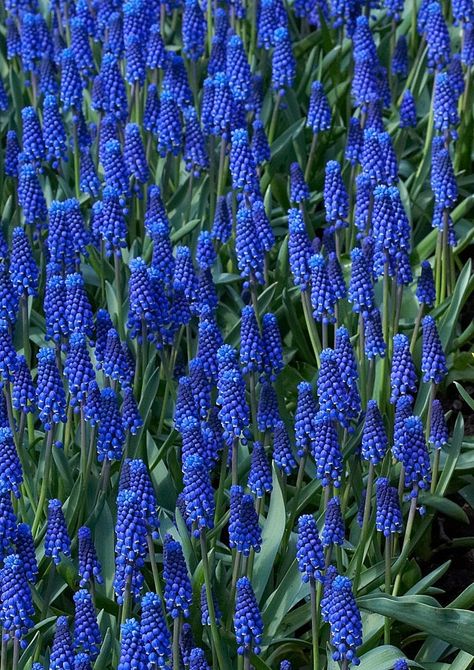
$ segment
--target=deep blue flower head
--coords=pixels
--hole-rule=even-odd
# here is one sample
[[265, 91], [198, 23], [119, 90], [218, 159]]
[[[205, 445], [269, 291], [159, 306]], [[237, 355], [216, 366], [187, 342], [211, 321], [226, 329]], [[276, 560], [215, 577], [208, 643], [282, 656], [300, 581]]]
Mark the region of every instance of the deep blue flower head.
[[441, 4], [436, 0], [434, 0], [428, 7], [426, 11], [426, 21], [425, 36], [428, 48], [427, 55], [429, 68], [433, 70], [440, 70], [449, 64], [451, 53], [450, 37], [447, 26], [443, 16]]
[[347, 289], [342, 269], [335, 252], [331, 252], [329, 255], [327, 265], [327, 272], [330, 284], [332, 285], [334, 295], [337, 300], [345, 298], [347, 293]]
[[322, 571], [324, 571], [325, 565], [325, 561], [323, 547], [319, 536], [315, 518], [311, 515], [307, 514], [300, 517], [298, 521], [298, 528], [297, 551], [296, 556], [300, 573], [301, 573], [303, 582], [314, 582], [314, 580], [323, 581]]
[[420, 304], [424, 304], [430, 307], [434, 305], [436, 297], [436, 292], [432, 268], [429, 262], [426, 260], [421, 263], [421, 273], [417, 283], [416, 296]]
[[312, 82], [310, 98], [307, 115], [306, 126], [310, 128], [314, 134], [330, 129], [331, 125], [331, 111], [324, 89], [323, 84], [319, 81]]
[[274, 34], [276, 26], [285, 28], [288, 24], [288, 19], [284, 5], [280, 0], [262, 0], [260, 11], [258, 16], [257, 33], [257, 43], [259, 47], [268, 50], [275, 44], [275, 38]]
[[149, 84], [147, 91], [146, 101], [143, 116], [143, 127], [148, 131], [152, 133], [156, 132], [160, 109], [160, 103], [157, 86], [154, 84]]
[[183, 464], [183, 472], [184, 494], [186, 505], [186, 523], [191, 527], [195, 524], [194, 535], [198, 537], [202, 529], [208, 528], [212, 528], [215, 508], [214, 497], [214, 492], [210, 481], [207, 463], [199, 455], [192, 455], [187, 457]]
[[343, 325], [336, 330], [335, 337], [335, 350], [337, 355], [340, 372], [343, 380], [350, 386], [356, 382], [358, 378], [358, 373], [357, 362], [353, 348], [350, 340], [350, 336], [348, 331]]
[[21, 112], [23, 132], [22, 133], [22, 153], [26, 162], [31, 163], [39, 170], [41, 165], [46, 156], [46, 152], [43, 134], [36, 110], [32, 107], [24, 107]]
[[181, 631], [179, 641], [179, 646], [181, 654], [182, 662], [189, 667], [191, 651], [195, 648], [196, 644], [194, 638], [191, 625], [188, 623], [184, 623], [181, 627]]
[[141, 184], [145, 183], [149, 177], [149, 171], [139, 127], [136, 123], [128, 123], [125, 127], [125, 133], [124, 156], [125, 161], [129, 175]]
[[66, 398], [61, 378], [57, 367], [55, 349], [45, 347], [40, 349], [37, 355], [38, 363], [36, 384], [37, 382], [37, 403], [39, 411], [39, 417], [43, 424], [46, 430], [51, 430], [54, 424], [61, 422], [66, 422]]
[[105, 150], [108, 142], [112, 140], [117, 141], [119, 140], [118, 130], [119, 122], [113, 114], [107, 113], [101, 120], [99, 127], [99, 158], [101, 163], [104, 163]]
[[244, 374], [246, 374], [263, 371], [264, 361], [264, 348], [253, 306], [247, 305], [242, 309], [241, 322], [241, 336], [240, 363]]
[[263, 247], [257, 232], [252, 212], [243, 200], [237, 212], [236, 220], [235, 245], [238, 267], [241, 275], [244, 279], [244, 288], [248, 288], [251, 283], [264, 283], [263, 271], [264, 269], [264, 255], [265, 251]]
[[61, 562], [61, 554], [68, 557], [70, 556], [71, 542], [68, 532], [66, 523], [62, 509], [62, 504], [60, 500], [56, 499], [50, 499], [48, 505], [48, 515], [45, 539], [45, 555], [53, 558], [55, 565]]
[[74, 594], [73, 599], [75, 607], [74, 630], [74, 644], [76, 651], [80, 651], [88, 654], [89, 658], [93, 661], [97, 658], [102, 640], [100, 630], [97, 621], [96, 614], [92, 598], [87, 589], [81, 589]]
[[209, 166], [209, 161], [204, 136], [196, 111], [193, 107], [186, 107], [183, 112], [185, 122], [184, 141], [184, 156], [186, 168], [189, 172], [192, 172], [195, 177], [199, 177], [201, 170], [206, 170]]
[[122, 206], [121, 201], [122, 200], [120, 190], [115, 187], [107, 186], [103, 190], [103, 198], [100, 210], [95, 210], [94, 218], [97, 218], [96, 223], [100, 236], [105, 242], [105, 253], [108, 258], [113, 254], [120, 255], [120, 249], [126, 247], [127, 225]]
[[71, 48], [73, 52], [77, 67], [82, 74], [87, 75], [93, 71], [94, 67], [94, 61], [91, 47], [89, 41], [88, 29], [85, 21], [80, 17], [76, 16], [70, 20], [71, 34]]
[[391, 395], [390, 402], [395, 403], [400, 396], [404, 395], [415, 396], [417, 388], [417, 376], [413, 360], [410, 351], [410, 344], [408, 338], [402, 334], [396, 334], [393, 338], [393, 351], [391, 373]]
[[178, 282], [183, 286], [186, 297], [189, 303], [192, 303], [195, 297], [197, 286], [197, 280], [194, 268], [192, 255], [188, 246], [177, 246], [176, 252], [174, 276], [174, 280]]
[[312, 385], [307, 382], [300, 382], [297, 388], [298, 396], [294, 420], [296, 443], [298, 456], [301, 457], [308, 452], [311, 447], [314, 436], [314, 418], [318, 411], [317, 405], [313, 393]]
[[269, 312], [263, 315], [262, 322], [262, 340], [263, 350], [264, 370], [271, 380], [274, 380], [279, 372], [283, 369], [283, 349], [281, 336], [276, 316]]
[[434, 449], [439, 449], [447, 444], [449, 435], [448, 427], [446, 421], [443, 407], [440, 400], [435, 399], [432, 404], [432, 409], [430, 431], [428, 442]]
[[57, 274], [52, 274], [46, 282], [44, 301], [44, 309], [46, 324], [46, 339], [51, 339], [57, 343], [61, 342], [61, 338], [68, 336], [69, 330], [64, 308], [66, 300], [65, 283], [61, 275]]
[[434, 128], [441, 132], [447, 131], [454, 127], [458, 126], [459, 122], [459, 118], [457, 108], [457, 95], [452, 85], [452, 77], [446, 72], [442, 72], [436, 75], [436, 83], [434, 88], [433, 111]]
[[400, 127], [403, 128], [416, 127], [417, 123], [417, 118], [415, 101], [413, 95], [409, 89], [406, 90], [403, 96], [400, 108]]
[[403, 529], [403, 520], [397, 488], [391, 486], [389, 481], [386, 477], [381, 477], [376, 480], [376, 519], [375, 523], [377, 531], [383, 533], [384, 537], [389, 537], [393, 533], [401, 533]]
[[183, 58], [175, 52], [168, 52], [164, 77], [162, 85], [162, 90], [169, 90], [173, 96], [178, 105], [181, 109], [191, 104], [193, 99], [192, 91], [189, 84], [186, 67]]
[[395, 407], [394, 428], [392, 450], [393, 457], [398, 461], [402, 460], [403, 439], [405, 428], [404, 429], [405, 420], [412, 415], [413, 407], [413, 398], [410, 396], [401, 396], [397, 401]]
[[351, 117], [347, 134], [347, 139], [344, 156], [352, 165], [357, 165], [360, 161], [362, 151], [363, 139], [363, 133], [358, 117]]
[[11, 493], [5, 489], [4, 491], [0, 491], [0, 556], [3, 560], [4, 555], [9, 552], [11, 546], [15, 543], [17, 534], [17, 520], [13, 510]]
[[60, 97], [64, 111], [73, 108], [76, 110], [80, 109], [82, 104], [82, 85], [80, 76], [76, 62], [73, 49], [63, 49], [61, 56], [61, 82]]
[[474, 63], [474, 23], [467, 23], [464, 28], [464, 38], [462, 48], [461, 57], [463, 64], [469, 67]]
[[0, 491], [11, 491], [17, 499], [20, 497], [20, 486], [23, 481], [23, 473], [22, 468], [15, 445], [13, 435], [10, 428], [6, 428], [0, 427]]
[[251, 94], [252, 84], [252, 75], [250, 67], [242, 40], [238, 35], [234, 34], [230, 38], [227, 43], [226, 54], [226, 73], [229, 79], [230, 88], [234, 99], [246, 103], [249, 99]]
[[[6, 20], [6, 35], [7, 57], [10, 61], [17, 57], [21, 57], [22, 49], [22, 40], [15, 20], [9, 16]], [[23, 21], [23, 36], [25, 32], [24, 23], [28, 14], [24, 14]], [[27, 63], [23, 63], [23, 67], [27, 70]]]
[[81, 193], [88, 194], [92, 196], [97, 197], [99, 193], [100, 185], [95, 166], [89, 151], [81, 151], [80, 166], [80, 182], [79, 184]]
[[230, 215], [225, 196], [220, 196], [217, 198], [216, 209], [211, 234], [213, 238], [223, 244], [229, 240], [232, 232], [232, 219]]
[[79, 273], [74, 273], [66, 276], [65, 282], [66, 296], [66, 316], [70, 332], [78, 331], [91, 336], [93, 332], [93, 315], [91, 306], [85, 289], [83, 276]]
[[321, 414], [332, 420], [337, 420], [347, 429], [349, 420], [352, 416], [351, 397], [348, 393], [348, 387], [341, 377], [337, 353], [333, 350], [328, 348], [321, 352], [321, 365], [318, 378], [317, 389]]
[[203, 362], [198, 356], [189, 362], [189, 378], [190, 386], [194, 401], [195, 411], [197, 410], [198, 414], [197, 415], [203, 420], [205, 420], [211, 407], [211, 386]]
[[293, 203], [299, 204], [309, 199], [310, 195], [309, 188], [305, 181], [302, 169], [296, 161], [290, 165], [290, 201]]
[[356, 654], [357, 647], [362, 643], [362, 625], [361, 616], [352, 591], [352, 584], [349, 578], [339, 575], [334, 578], [331, 588], [332, 597], [329, 605], [327, 614], [330, 626], [330, 634], [331, 644], [334, 650], [332, 656], [334, 661], [347, 661], [358, 666], [359, 660]]
[[116, 189], [122, 195], [127, 194], [129, 189], [129, 181], [125, 161], [119, 141], [111, 139], [105, 145], [103, 154], [101, 160], [103, 165], [105, 181], [106, 185]]
[[149, 663], [154, 664], [159, 667], [164, 667], [171, 657], [171, 640], [169, 631], [163, 613], [162, 603], [160, 597], [154, 593], [148, 592], [141, 598], [141, 614], [140, 633], [145, 652]]
[[198, 0], [185, 0], [182, 25], [183, 50], [187, 57], [192, 61], [198, 61], [204, 53], [204, 47], [206, 27], [204, 15]]
[[206, 659], [205, 652], [201, 648], [195, 647], [190, 651], [189, 660], [189, 670], [210, 670], [210, 666], [208, 664]]
[[32, 618], [34, 610], [30, 588], [26, 578], [25, 570], [20, 558], [17, 554], [11, 554], [5, 558], [3, 568], [0, 572], [0, 619], [3, 629], [3, 642], [15, 639], [20, 640], [20, 646], [23, 650], [27, 646], [27, 642], [23, 639], [33, 626]]
[[152, 536], [153, 539], [157, 539], [157, 530], [159, 527], [159, 521], [157, 511], [158, 507], [154, 489], [146, 464], [140, 459], [126, 459], [122, 466], [119, 489], [129, 489], [135, 492], [139, 498], [141, 509], [145, 519], [148, 534]]
[[384, 161], [384, 172], [382, 182], [390, 185], [395, 185], [398, 181], [398, 163], [396, 154], [394, 150], [391, 138], [388, 132], [380, 132], [378, 136], [378, 142], [382, 157]]
[[348, 225], [346, 221], [348, 214], [348, 194], [341, 175], [341, 165], [336, 161], [331, 160], [326, 165], [325, 171], [324, 194], [323, 193], [326, 220], [337, 228], [345, 227]]
[[199, 269], [204, 270], [210, 269], [214, 263], [217, 257], [216, 251], [215, 251], [211, 234], [207, 231], [201, 231], [198, 236], [196, 252], [196, 261]]
[[192, 590], [187, 568], [181, 546], [178, 542], [173, 539], [170, 535], [166, 535], [164, 541], [163, 560], [164, 564], [163, 569], [163, 574], [165, 582], [164, 597], [167, 612], [174, 619], [180, 616], [189, 617], [189, 611], [192, 601]]
[[131, 388], [126, 388], [124, 391], [124, 398], [122, 406], [122, 418], [124, 430], [129, 431], [132, 435], [136, 434], [143, 423], [133, 392]]
[[90, 582], [91, 586], [95, 582], [99, 584], [103, 583], [101, 566], [97, 556], [91, 532], [88, 527], [84, 526], [79, 528], [78, 533], [78, 556], [80, 583], [80, 587], [84, 589]]
[[105, 54], [103, 58], [99, 75], [103, 94], [103, 101], [104, 111], [123, 121], [126, 119], [128, 112], [128, 105], [125, 84], [119, 66], [119, 62], [114, 54]]
[[322, 543], [325, 548], [333, 545], [341, 545], [344, 543], [345, 529], [344, 522], [341, 511], [340, 498], [338, 497], [333, 497], [328, 502], [325, 515], [325, 520], [322, 535]]
[[19, 297], [27, 294], [32, 295], [37, 295], [39, 273], [38, 268], [32, 254], [31, 248], [26, 234], [23, 228], [17, 227], [13, 229], [12, 238], [12, 245], [10, 267], [10, 275], [12, 284]]
[[352, 39], [353, 41], [353, 57], [355, 62], [370, 62], [375, 66], [378, 62], [377, 52], [373, 36], [369, 25], [369, 21], [367, 17], [362, 15], [357, 18], [355, 31]]
[[386, 350], [386, 344], [383, 338], [381, 318], [380, 312], [377, 307], [364, 317], [365, 337], [365, 355], [369, 360], [378, 356], [384, 358]]
[[373, 63], [369, 60], [365, 60], [355, 62], [354, 71], [351, 87], [351, 92], [356, 105], [364, 109], [369, 105], [378, 102], [380, 98], [380, 89], [377, 74], [377, 70]]
[[88, 350], [86, 337], [81, 333], [75, 332], [71, 334], [69, 342], [69, 348], [65, 362], [64, 373], [67, 377], [72, 407], [84, 403], [86, 397], [90, 382], [95, 380], [95, 374]]
[[67, 617], [65, 616], [61, 616], [56, 619], [55, 633], [51, 649], [50, 664], [51, 670], [63, 670], [66, 668], [74, 669], [74, 652]]
[[293, 53], [290, 36], [288, 30], [284, 27], [280, 27], [275, 30], [273, 35], [274, 49], [272, 57], [272, 85], [274, 90], [282, 97], [285, 93], [285, 87], [292, 88], [296, 72], [296, 62]]
[[231, 493], [231, 505], [232, 509], [229, 527], [229, 546], [245, 556], [249, 556], [251, 548], [256, 552], [260, 551], [262, 539], [257, 513], [255, 507], [255, 500], [253, 495], [247, 494], [243, 494], [241, 487], [233, 486]]
[[43, 131], [46, 150], [46, 158], [54, 169], [58, 169], [61, 160], [67, 160], [67, 138], [55, 95], [47, 95], [44, 101], [43, 124]]
[[[156, 232], [169, 234], [169, 222], [163, 201], [160, 187], [153, 184], [148, 187], [147, 202], [147, 207], [145, 215], [145, 228], [152, 239], [155, 240], [155, 236]], [[163, 226], [162, 230], [154, 227], [159, 225]]]
[[410, 416], [405, 420], [404, 427], [404, 431], [401, 437], [400, 451], [401, 461], [405, 471], [405, 488], [412, 488], [412, 495], [416, 497], [418, 488], [429, 490], [431, 479], [431, 466], [423, 429], [423, 424], [421, 420], [418, 416]]
[[400, 35], [397, 40], [393, 54], [391, 64], [392, 73], [404, 78], [407, 77], [409, 69], [407, 41], [405, 35]]
[[158, 306], [155, 295], [153, 290], [147, 265], [143, 259], [139, 257], [129, 261], [129, 267], [131, 272], [129, 282], [129, 296], [130, 304], [127, 325], [132, 338], [136, 338], [141, 345], [144, 334], [149, 341], [154, 341], [159, 327], [160, 320]]
[[180, 152], [182, 145], [182, 129], [181, 120], [178, 107], [174, 96], [169, 90], [165, 89], [161, 94], [160, 103], [160, 110], [157, 122], [156, 131], [158, 138], [158, 151], [163, 158], [169, 153], [171, 153], [176, 156]]
[[176, 404], [175, 405], [174, 421], [177, 431], [181, 431], [183, 427], [183, 421], [190, 417], [198, 418], [197, 408], [190, 377], [184, 376], [179, 379]]
[[272, 477], [271, 466], [261, 442], [255, 441], [253, 446], [250, 469], [248, 477], [247, 486], [254, 494], [258, 498], [264, 497], [266, 492], [271, 492], [272, 488]]
[[365, 174], [361, 174], [357, 176], [355, 181], [356, 185], [355, 220], [354, 222], [356, 227], [362, 235], [366, 233], [369, 222], [369, 214], [371, 207], [370, 205], [373, 192], [373, 187], [369, 176]]
[[45, 95], [57, 95], [59, 91], [59, 85], [57, 75], [57, 70], [56, 65], [52, 59], [48, 56], [44, 56], [41, 61], [39, 67], [39, 90]]
[[325, 323], [335, 323], [335, 318], [334, 308], [337, 301], [333, 284], [330, 280], [326, 263], [322, 254], [314, 254], [309, 261], [309, 265], [311, 269], [311, 302], [313, 309], [313, 316], [317, 321]]
[[290, 268], [293, 276], [293, 281], [295, 285], [299, 286], [302, 291], [307, 289], [311, 273], [309, 263], [311, 257], [313, 253], [310, 240], [307, 233], [303, 216], [300, 210], [296, 208], [291, 208], [288, 213], [288, 223], [289, 231], [288, 248]]
[[458, 97], [464, 92], [465, 88], [464, 73], [460, 54], [456, 52], [452, 57], [448, 67], [448, 74], [451, 86], [456, 96]]
[[421, 369], [423, 373], [423, 381], [437, 384], [441, 383], [447, 374], [446, 358], [437, 329], [435, 319], [429, 315], [422, 320], [422, 356]]
[[405, 659], [401, 658], [401, 659], [396, 660], [394, 665], [393, 670], [409, 670], [409, 667], [407, 662]]
[[100, 419], [101, 401], [100, 389], [95, 381], [90, 383], [87, 396], [87, 400], [84, 409], [85, 419], [89, 424], [92, 427], [97, 425]]
[[374, 186], [378, 183], [386, 183], [386, 171], [385, 162], [386, 154], [382, 154], [380, 140], [382, 135], [373, 128], [369, 128], [364, 131], [364, 138], [361, 159], [363, 174], [370, 178], [371, 182]]
[[263, 622], [251, 583], [247, 577], [242, 577], [237, 581], [236, 588], [236, 601], [234, 617], [234, 628], [238, 647], [237, 651], [240, 656], [251, 651], [256, 654], [260, 654], [260, 648], [263, 632]]
[[236, 190], [243, 189], [245, 192], [252, 193], [259, 190], [259, 184], [257, 176], [257, 170], [255, 160], [249, 142], [248, 131], [244, 128], [240, 128], [233, 131], [231, 137], [230, 164], [230, 170], [232, 178], [232, 187]]
[[75, 657], [74, 664], [74, 670], [92, 670], [92, 662], [88, 653], [79, 652]]
[[38, 566], [35, 551], [35, 546], [30, 526], [26, 523], [18, 523], [15, 541], [15, 548], [22, 564], [26, 579], [31, 583], [36, 583], [38, 572]]
[[456, 23], [468, 23], [473, 21], [474, 17], [474, 8], [471, 0], [454, 0], [452, 4], [452, 10], [454, 18]]
[[6, 175], [12, 177], [18, 177], [20, 148], [16, 131], [12, 130], [8, 130], [6, 137], [6, 142], [5, 155], [4, 170]]
[[11, 329], [7, 321], [2, 319], [0, 322], [0, 386], [3, 386], [3, 383], [13, 380], [16, 374], [17, 366], [18, 364], [16, 351], [13, 345]]
[[292, 670], [292, 665], [289, 660], [284, 660], [280, 662], [279, 670]]
[[166, 61], [166, 49], [161, 34], [160, 26], [157, 22], [151, 26], [146, 49], [146, 66], [150, 69], [158, 69], [156, 68], [164, 69]]
[[375, 400], [368, 400], [361, 445], [361, 452], [362, 458], [376, 465], [382, 461], [387, 450], [388, 444], [388, 440], [382, 416]]
[[271, 156], [271, 152], [263, 122], [259, 119], [255, 119], [252, 125], [253, 131], [251, 146], [252, 152], [255, 161], [258, 167], [263, 163], [270, 160]]
[[258, 427], [261, 432], [272, 431], [276, 424], [280, 422], [280, 417], [277, 397], [274, 389], [272, 385], [269, 381], [263, 381], [261, 388], [257, 416], [257, 423]]
[[140, 626], [137, 619], [128, 619], [121, 625], [120, 648], [120, 654], [118, 666], [118, 670], [147, 670], [148, 665], [140, 630]]
[[126, 63], [125, 80], [132, 86], [143, 86], [145, 80], [146, 74], [145, 53], [143, 49], [143, 44], [140, 38], [135, 35], [128, 35], [125, 39], [125, 59]]
[[113, 328], [113, 324], [109, 312], [105, 309], [98, 309], [95, 316], [94, 352], [96, 361], [100, 364], [104, 361], [104, 356], [106, 348], [108, 333], [111, 328]]
[[141, 572], [147, 552], [146, 524], [140, 497], [138, 493], [129, 489], [120, 490], [117, 499], [117, 520], [115, 528], [116, 539], [115, 550], [115, 566], [114, 589], [118, 603], [122, 604], [126, 589], [135, 598], [139, 597], [143, 582], [143, 576]]
[[123, 386], [128, 386], [127, 362], [124, 355], [119, 335], [115, 328], [111, 327], [107, 333], [106, 343], [103, 355], [103, 360], [99, 363], [97, 367], [103, 370], [105, 375], [114, 381], [118, 381]]
[[228, 139], [230, 133], [233, 110], [235, 103], [233, 99], [228, 76], [223, 72], [217, 72], [214, 76], [212, 82], [213, 95], [212, 98], [211, 125], [211, 130], [214, 135], [220, 136], [224, 139]]
[[222, 335], [212, 312], [204, 310], [200, 313], [198, 332], [199, 337], [198, 348], [198, 356], [210, 381], [215, 381], [217, 378], [218, 367], [217, 362], [217, 353], [223, 342]]
[[84, 225], [84, 219], [81, 212], [79, 201], [75, 198], [71, 198], [64, 201], [64, 205], [68, 229], [71, 236], [71, 244], [74, 251], [77, 255], [81, 254], [85, 256], [88, 256], [87, 246], [90, 242], [90, 236]]
[[351, 253], [351, 277], [349, 285], [348, 298], [349, 302], [352, 303], [352, 310], [357, 313], [367, 314], [371, 312], [374, 307], [374, 290], [372, 280], [372, 274], [363, 251], [359, 248], [354, 248]]
[[98, 461], [101, 462], [105, 459], [112, 461], [121, 459], [123, 446], [125, 438], [124, 430], [118, 406], [117, 395], [111, 388], [106, 388], [101, 391], [101, 399], [100, 416], [97, 443], [97, 453]]
[[451, 215], [447, 209], [439, 205], [435, 198], [434, 208], [432, 218], [432, 227], [435, 228], [442, 232], [446, 226], [447, 232], [448, 243], [451, 247], [455, 247], [457, 244], [457, 239], [454, 227], [454, 223]]
[[336, 426], [333, 420], [319, 412], [314, 417], [312, 423], [313, 435], [310, 447], [312, 455], [316, 465], [316, 477], [320, 480], [323, 487], [332, 485], [337, 489], [340, 485], [341, 478], [343, 471], [343, 464]]

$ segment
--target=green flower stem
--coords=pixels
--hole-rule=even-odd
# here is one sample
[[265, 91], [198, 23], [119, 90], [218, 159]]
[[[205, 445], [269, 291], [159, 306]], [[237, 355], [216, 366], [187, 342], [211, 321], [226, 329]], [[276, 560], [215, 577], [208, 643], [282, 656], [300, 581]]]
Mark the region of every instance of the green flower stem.
[[[396, 596], [400, 587], [403, 569], [407, 558], [416, 511], [417, 503], [417, 496], [416, 494], [411, 500], [410, 506], [401, 553], [398, 561], [399, 565], [392, 593], [393, 596]], [[417, 488], [414, 490], [417, 495]]]
[[449, 222], [449, 211], [445, 208], [443, 211], [443, 224], [442, 239], [441, 266], [441, 276], [440, 297], [439, 302], [443, 303], [444, 299], [449, 295], [449, 284], [448, 280], [449, 274], [449, 239], [448, 241], [449, 234], [448, 230]]
[[[432, 410], [433, 403], [436, 397], [437, 385], [433, 382], [430, 383], [430, 393], [425, 432], [426, 440], [428, 443], [431, 428]], [[434, 494], [437, 484], [439, 471], [440, 455], [441, 449], [434, 449], [434, 458], [432, 468], [432, 478], [430, 492]]]
[[325, 320], [322, 323], [322, 346], [323, 350], [327, 348], [328, 346], [328, 324]]
[[201, 557], [202, 559], [205, 585], [212, 639], [218, 663], [217, 664], [217, 669], [225, 670], [225, 665], [221, 645], [221, 640], [218, 629], [215, 616], [214, 603], [212, 593], [212, 589], [207, 550], [206, 533], [205, 529], [201, 529], [200, 534]]
[[359, 314], [359, 373], [362, 404], [365, 407], [370, 396], [367, 386], [366, 379], [366, 369], [365, 346], [365, 327], [362, 314]]
[[[216, 497], [214, 521], [214, 526], [217, 526], [221, 518], [225, 484], [227, 469], [228, 450], [228, 446], [225, 445], [222, 452], [221, 459], [221, 463], [219, 477], [219, 482]], [[212, 539], [211, 545], [214, 549], [218, 539], [218, 535], [216, 532]]]
[[435, 257], [435, 278], [436, 300], [436, 307], [441, 303], [441, 299], [442, 265], [443, 232], [442, 231], [438, 231], [436, 246]]
[[[79, 148], [77, 128], [76, 124], [73, 119], [73, 136], [74, 148], [73, 153], [74, 173], [74, 177], [75, 195], [77, 200], [81, 199], [80, 198], [80, 153]], [[72, 112], [73, 116], [77, 113], [73, 107]]]
[[281, 552], [283, 555], [286, 551], [290, 535], [297, 515], [299, 499], [304, 477], [304, 474], [307, 457], [307, 452], [300, 458], [294, 497], [293, 498], [293, 504], [287, 521], [284, 535], [282, 541]]
[[270, 146], [272, 144], [277, 126], [279, 109], [281, 97], [280, 92], [276, 96], [274, 104], [268, 136], [268, 141]]
[[[385, 594], [390, 594], [391, 588], [391, 554], [392, 534], [385, 538]], [[390, 633], [391, 621], [389, 617], [385, 617], [384, 622], [384, 644], [389, 645], [390, 643]]]
[[15, 637], [13, 640], [13, 655], [12, 666], [12, 670], [16, 670], [18, 669], [19, 657], [20, 650], [19, 639]]
[[410, 346], [410, 353], [413, 354], [416, 343], [418, 336], [419, 331], [424, 312], [424, 303], [421, 303], [419, 307], [415, 322], [412, 336]]
[[[6, 661], [7, 663], [7, 644], [6, 640], [3, 639], [3, 635], [2, 634], [1, 652], [0, 670], [7, 670]], [[2, 633], [4, 629], [2, 627]]]
[[320, 666], [319, 643], [319, 605], [321, 590], [321, 582], [318, 581], [317, 587], [314, 579], [310, 578], [311, 617], [312, 639], [312, 656], [313, 662], [312, 666], [313, 670], [319, 670]]
[[[123, 597], [123, 601], [121, 614], [120, 619], [120, 626], [122, 626], [128, 618], [130, 613], [131, 605], [131, 578], [127, 576]], [[120, 631], [120, 639], [121, 637], [121, 629]]]
[[231, 466], [232, 472], [232, 484], [233, 486], [238, 484], [238, 452], [239, 442], [238, 438], [235, 438], [232, 445], [232, 462]]
[[29, 329], [29, 322], [28, 299], [28, 293], [25, 291], [22, 297], [21, 304], [22, 302], [22, 316], [23, 336], [23, 340], [24, 356], [29, 367], [30, 365], [30, 360], [31, 352], [30, 348]]
[[221, 138], [220, 152], [219, 157], [218, 177], [217, 188], [217, 196], [222, 195], [225, 181], [225, 176], [226, 148], [226, 142], [224, 138]]
[[249, 389], [250, 399], [251, 419], [254, 435], [257, 435], [257, 405], [256, 382], [256, 376], [254, 372], [251, 372], [249, 376]]
[[[382, 301], [383, 311], [383, 337], [386, 344], [386, 353], [382, 360], [382, 379], [386, 379], [388, 373], [387, 371], [389, 362], [390, 340], [390, 283], [388, 263], [386, 262], [384, 266], [383, 287], [383, 297]], [[389, 387], [383, 384], [381, 386], [381, 391], [380, 405], [382, 406], [385, 400], [385, 392]]]
[[32, 535], [35, 537], [39, 527], [44, 510], [44, 506], [47, 498], [52, 458], [52, 450], [54, 431], [54, 426], [46, 433], [44, 460], [44, 467], [42, 483], [38, 504], [32, 526]]
[[314, 133], [312, 139], [309, 153], [305, 171], [304, 176], [306, 182], [308, 182], [311, 174], [312, 164], [314, 159], [317, 142], [317, 133]]
[[115, 287], [117, 302], [117, 325], [119, 333], [120, 333], [121, 339], [125, 340], [125, 335], [123, 319], [122, 308], [121, 285], [121, 263], [122, 257], [120, 249], [115, 249], [113, 254], [114, 258], [114, 267]]
[[158, 568], [156, 560], [155, 550], [152, 537], [150, 533], [147, 533], [147, 542], [150, 561], [153, 577], [155, 591], [159, 596], [163, 607], [163, 597], [161, 585]]
[[317, 329], [312, 313], [309, 292], [306, 290], [301, 292], [301, 297], [307, 329], [312, 345], [318, 369], [320, 365], [320, 353], [322, 348]]
[[212, 48], [212, 0], [207, 0], [206, 14], [207, 24], [207, 38], [208, 56], [210, 56]]
[[180, 650], [179, 643], [180, 639], [181, 623], [181, 615], [173, 619], [173, 637], [172, 644], [173, 670], [180, 670]]
[[246, 651], [243, 657], [244, 661], [244, 666], [243, 664], [244, 670], [250, 670], [251, 666], [250, 661], [250, 655], [248, 651]]
[[[432, 93], [431, 100], [430, 110], [429, 114], [424, 146], [422, 156], [430, 156], [431, 146], [433, 136], [434, 128], [434, 117], [433, 102], [435, 97], [436, 85], [436, 76], [433, 81]], [[419, 178], [425, 162], [424, 160], [420, 160], [418, 168], [416, 174], [416, 180], [420, 179]]]
[[369, 467], [367, 483], [362, 527], [359, 541], [354, 578], [354, 593], [356, 593], [361, 574], [366, 542], [368, 538], [371, 507], [371, 501], [374, 478], [374, 466], [372, 462], [369, 462]]

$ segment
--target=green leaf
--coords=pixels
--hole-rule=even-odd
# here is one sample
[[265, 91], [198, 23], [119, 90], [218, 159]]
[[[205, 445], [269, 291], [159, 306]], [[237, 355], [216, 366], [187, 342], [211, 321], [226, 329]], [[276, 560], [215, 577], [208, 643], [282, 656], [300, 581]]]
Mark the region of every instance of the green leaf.
[[461, 384], [460, 385], [457, 381], [453, 381], [459, 393], [468, 406], [474, 411], [474, 399], [470, 397], [470, 396]]
[[466, 610], [435, 607], [418, 602], [417, 597], [408, 596], [396, 597], [382, 595], [366, 596], [359, 599], [359, 607], [395, 619], [447, 642], [457, 648], [474, 655], [474, 638], [471, 633], [474, 628], [474, 613]]
[[466, 514], [462, 508], [451, 500], [435, 495], [427, 494], [420, 496], [420, 501], [428, 507], [430, 507], [438, 511], [447, 516], [464, 523], [468, 524], [469, 520]]
[[275, 466], [273, 463], [273, 487], [270, 500], [268, 515], [265, 522], [262, 534], [262, 550], [255, 556], [253, 583], [254, 590], [258, 601], [260, 600], [274, 565], [274, 561], [283, 536], [285, 526], [286, 514], [284, 500]]
[[[367, 652], [360, 657], [360, 665], [358, 666], [359, 670], [392, 670], [396, 659], [405, 658], [404, 654], [396, 647], [389, 645], [384, 645]], [[406, 660], [411, 667], [421, 667], [416, 662]]]

